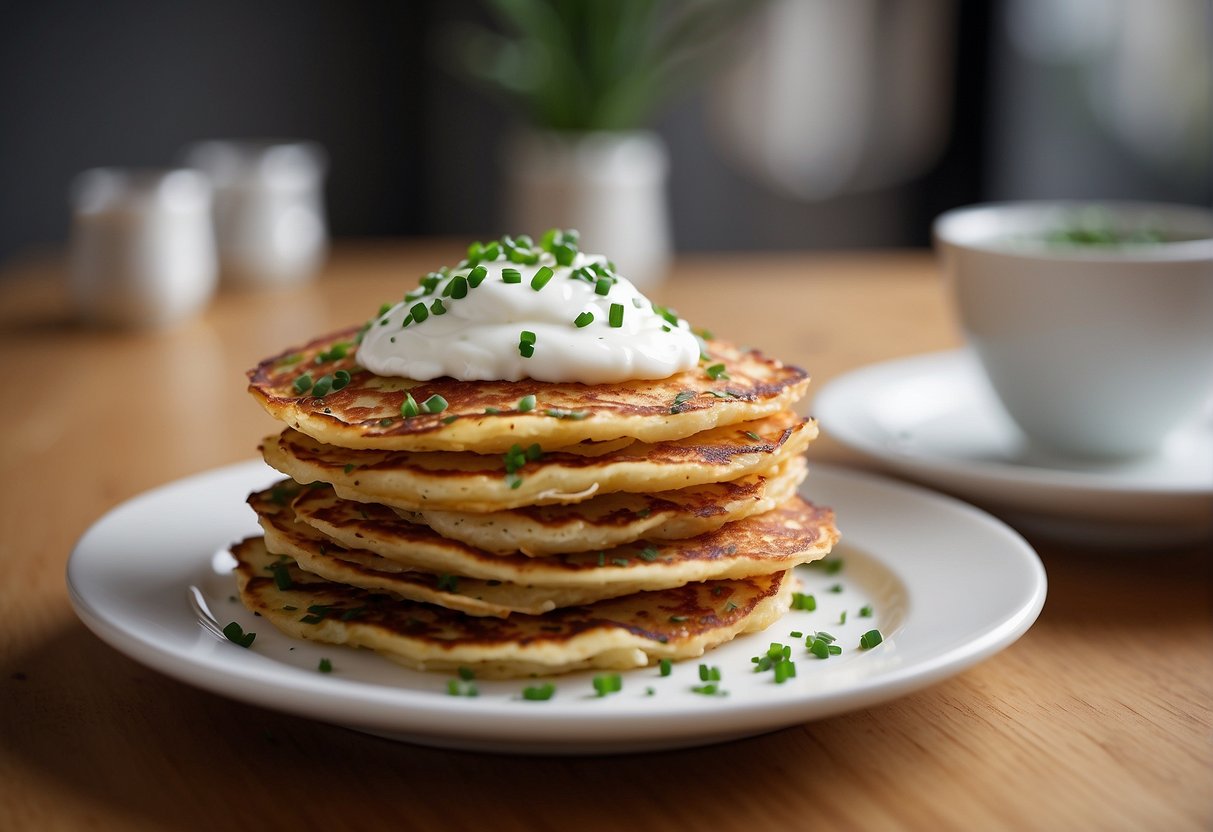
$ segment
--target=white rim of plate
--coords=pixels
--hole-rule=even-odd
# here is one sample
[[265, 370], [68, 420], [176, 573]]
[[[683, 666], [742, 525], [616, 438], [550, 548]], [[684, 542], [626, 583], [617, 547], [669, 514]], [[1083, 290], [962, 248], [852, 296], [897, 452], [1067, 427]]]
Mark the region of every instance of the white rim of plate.
[[813, 400], [813, 412], [830, 436], [871, 458], [918, 470], [965, 478], [979, 477], [991, 482], [1001, 482], [1023, 486], [1046, 486], [1067, 490], [1080, 490], [1118, 495], [1183, 496], [1213, 495], [1213, 486], [1177, 486], [1153, 482], [1126, 483], [1103, 473], [978, 460], [959, 461], [945, 456], [900, 453], [886, 443], [889, 433], [882, 432], [877, 436], [858, 427], [848, 415], [855, 403], [869, 401], [868, 391], [921, 374], [953, 371], [953, 367], [976, 360], [967, 348], [923, 354], [868, 365], [842, 375], [825, 384]]

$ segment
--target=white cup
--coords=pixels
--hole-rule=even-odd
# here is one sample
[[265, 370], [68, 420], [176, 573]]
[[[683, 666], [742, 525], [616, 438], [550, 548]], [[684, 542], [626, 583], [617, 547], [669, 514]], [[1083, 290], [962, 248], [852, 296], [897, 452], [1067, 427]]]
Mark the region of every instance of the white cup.
[[[1033, 443], [1045, 451], [1086, 458], [1130, 458], [1154, 453], [1172, 430], [1196, 415], [1213, 390], [1213, 212], [1202, 208], [1144, 203], [1103, 203], [1096, 206], [1062, 202], [1023, 202], [974, 206], [944, 213], [934, 224], [935, 241], [949, 277], [961, 325], [1005, 409]], [[1165, 241], [1110, 244], [1049, 243], [1048, 235], [1090, 224], [1093, 213], [1104, 227], [1124, 237], [1146, 229], [1161, 233]]]
[[304, 281], [317, 273], [327, 253], [327, 226], [323, 201], [323, 183], [327, 164], [323, 149], [314, 143], [282, 140], [243, 141], [215, 140], [193, 144], [184, 153], [185, 163], [207, 175], [214, 189], [214, 221], [223, 281], [230, 285], [248, 287], [283, 285]]
[[80, 174], [72, 184], [70, 198], [73, 214], [70, 248], [69, 295], [78, 315], [87, 322], [109, 326], [152, 327], [169, 325], [201, 310], [213, 295], [217, 280], [217, 265], [210, 214], [212, 196], [206, 179], [192, 170], [133, 170], [100, 167]]

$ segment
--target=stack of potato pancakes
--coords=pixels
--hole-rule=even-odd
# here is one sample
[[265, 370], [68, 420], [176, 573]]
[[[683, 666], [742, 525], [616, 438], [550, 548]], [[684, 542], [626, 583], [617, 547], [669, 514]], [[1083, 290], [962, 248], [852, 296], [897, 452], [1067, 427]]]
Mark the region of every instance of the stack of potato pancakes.
[[823, 557], [838, 538], [830, 512], [796, 496], [807, 469], [801, 455], [816, 434], [816, 425], [789, 409], [809, 385], [804, 371], [718, 341], [705, 339], [701, 366], [665, 379], [604, 384], [406, 379], [374, 375], [355, 362], [360, 330], [351, 328], [266, 360], [249, 372], [250, 390], [270, 413], [290, 426], [263, 443], [264, 459], [289, 478], [248, 498], [265, 532], [233, 547], [242, 602], [291, 636], [369, 648], [415, 669], [448, 671], [467, 667], [482, 679], [548, 675], [586, 668], [622, 669], [693, 657], [740, 634], [766, 628], [788, 609], [794, 587], [793, 566]]

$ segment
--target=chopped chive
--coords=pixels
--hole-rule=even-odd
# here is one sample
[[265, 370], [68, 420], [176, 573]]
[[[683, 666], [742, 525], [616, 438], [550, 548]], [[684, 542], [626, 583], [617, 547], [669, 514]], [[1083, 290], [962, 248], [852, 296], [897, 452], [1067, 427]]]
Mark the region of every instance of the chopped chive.
[[485, 415], [498, 414], [502, 411], [498, 408], [494, 407], [486, 407], [483, 411]]
[[786, 660], [778, 663], [773, 666], [774, 672], [774, 680], [776, 684], [783, 684], [788, 679], [796, 676], [795, 664], [790, 660]]
[[756, 433], [752, 431], [745, 431], [744, 435], [754, 441], [762, 441], [761, 437]]
[[466, 681], [472, 681], [475, 677], [475, 673], [471, 668], [464, 666], [457, 667], [457, 673], [460, 679]]
[[521, 412], [528, 412], [534, 409], [537, 402], [535, 394], [529, 394], [529, 395], [522, 397], [517, 404], [517, 409]]
[[250, 632], [246, 633], [238, 622], [233, 621], [226, 625], [222, 630], [223, 635], [230, 641], [241, 647], [246, 648], [250, 647], [256, 636], [256, 632]]
[[406, 397], [401, 405], [401, 416], [407, 419], [419, 415], [420, 411], [417, 403], [411, 393], [406, 393]]
[[448, 403], [442, 396], [435, 394], [429, 397], [421, 404], [421, 408], [427, 412], [432, 413], [440, 413], [447, 409]]
[[553, 269], [547, 266], [544, 266], [537, 270], [530, 283], [532, 289], [539, 292], [551, 279], [554, 273]]
[[487, 270], [483, 265], [478, 265], [471, 270], [467, 276], [467, 282], [471, 288], [476, 288], [481, 284], [487, 275]]
[[828, 652], [832, 655], [838, 655], [842, 653], [842, 647], [836, 644], [828, 644]]
[[596, 675], [591, 682], [594, 689], [599, 697], [604, 697], [609, 694], [621, 691], [623, 686], [622, 675], [618, 673]]
[[521, 357], [528, 358], [533, 357], [535, 349], [533, 343], [521, 342], [518, 347], [518, 350]]
[[739, 607], [734, 601], [730, 600], [725, 603], [724, 612], [731, 612], [737, 609]]
[[688, 620], [687, 616], [677, 615], [671, 615], [668, 620], [672, 623], [683, 623]]
[[799, 639], [803, 637], [803, 633], [800, 631], [791, 631], [788, 636], [795, 639]]
[[710, 683], [699, 686], [693, 686], [690, 690], [694, 693], [702, 695], [713, 696], [721, 693], [719, 686], [714, 683]]
[[865, 605], [860, 608], [859, 612], [859, 616], [865, 618], [869, 618], [873, 616], [873, 609], [871, 605]]
[[438, 576], [436, 587], [439, 591], [444, 591], [454, 593], [458, 593], [458, 576], [449, 574], [442, 574]]
[[827, 642], [820, 638], [814, 638], [808, 646], [809, 652], [820, 659], [826, 659], [830, 656], [829, 646]]
[[344, 474], [349, 474], [358, 467], [356, 463], [347, 463], [343, 468]]
[[669, 676], [672, 671], [672, 661], [668, 658], [662, 658], [659, 662], [659, 670], [660, 676], [665, 677]]
[[548, 409], [544, 411], [545, 415], [555, 418], [577, 421], [584, 420], [590, 416], [590, 411], [574, 411], [558, 409]]
[[447, 425], [454, 423], [459, 417], [456, 415], [450, 415], [440, 420], [442, 424]]
[[604, 277], [596, 279], [594, 293], [601, 296], [607, 296], [612, 286], [612, 282], [609, 278]]
[[426, 320], [429, 315], [429, 311], [424, 303], [415, 303], [410, 309], [410, 313], [416, 323], [420, 323]]
[[552, 698], [556, 690], [555, 684], [549, 682], [538, 686], [527, 686], [522, 692], [522, 699], [529, 701], [546, 701]]
[[479, 692], [476, 686], [473, 682], [456, 679], [449, 679], [447, 685], [447, 691], [448, 695], [462, 697], [477, 697]]
[[843, 561], [839, 558], [827, 558], [820, 561], [816, 564], [821, 568], [829, 575], [833, 575], [839, 573], [843, 567]]
[[721, 672], [719, 666], [709, 666], [705, 664], [700, 664], [698, 670], [698, 674], [701, 681], [710, 682], [721, 681]]
[[843, 585], [835, 583], [826, 590], [835, 594], [843, 592]]
[[521, 283], [521, 273], [519, 270], [511, 268], [504, 268], [501, 273], [503, 283], [512, 284], [517, 284]]
[[847, 611], [843, 610], [840, 615], [839, 625], [845, 625], [847, 618]]
[[294, 391], [300, 395], [306, 394], [313, 387], [313, 380], [311, 374], [306, 372], [296, 378], [293, 387]]
[[597, 566], [601, 567], [605, 566], [605, 552], [601, 551], [597, 555]]
[[676, 395], [670, 408], [671, 413], [681, 413], [685, 408], [686, 403], [693, 399], [697, 396], [697, 392], [693, 390], [683, 390]]
[[553, 246], [551, 252], [558, 265], [564, 267], [571, 266], [575, 259], [577, 254], [577, 250], [575, 246], [565, 242]]
[[326, 658], [320, 658], [318, 666], [318, 671], [321, 673], [327, 674], [331, 673], [333, 668], [330, 659]]
[[707, 390], [706, 393], [720, 399], [738, 399], [737, 395], [729, 391]]
[[328, 349], [317, 354], [313, 362], [319, 364], [337, 360], [343, 358], [347, 355], [350, 344], [346, 342], [337, 342]]
[[334, 379], [332, 375], [327, 374], [316, 380], [311, 390], [311, 394], [316, 397], [323, 397], [331, 391]]
[[593, 322], [595, 318], [594, 313], [586, 311], [579, 314], [574, 320], [575, 327], [583, 328]]
[[653, 547], [649, 546], [644, 548], [639, 554], [639, 557], [646, 562], [655, 562], [658, 558], [658, 551]]
[[456, 276], [449, 281], [442, 295], [446, 296], [448, 295], [454, 299], [461, 299], [467, 296], [468, 288], [468, 282], [466, 278], [462, 276]]
[[432, 315], [439, 316], [445, 314], [447, 310], [442, 300], [440, 299], [436, 299], [431, 303], [430, 312]]
[[814, 611], [817, 607], [815, 596], [809, 594], [794, 592], [792, 598], [792, 609], [808, 611]]
[[629, 565], [629, 562], [627, 558], [617, 557], [612, 559], [612, 563], [620, 567], [625, 567]]
[[520, 343], [527, 343], [534, 344], [536, 341], [536, 336], [534, 332], [525, 330], [520, 331]]
[[723, 363], [717, 363], [706, 368], [707, 375], [713, 380], [726, 379], [730, 378]]
[[860, 644], [861, 649], [870, 649], [882, 643], [883, 639], [881, 632], [877, 629], [873, 629], [861, 635]]
[[609, 313], [609, 326], [613, 328], [619, 328], [623, 326], [624, 308], [623, 304], [611, 303]]

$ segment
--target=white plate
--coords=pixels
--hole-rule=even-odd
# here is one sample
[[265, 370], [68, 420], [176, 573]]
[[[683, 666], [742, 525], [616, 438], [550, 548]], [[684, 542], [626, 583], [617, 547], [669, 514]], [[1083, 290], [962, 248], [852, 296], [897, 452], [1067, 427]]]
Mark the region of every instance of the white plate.
[[1176, 431], [1158, 454], [1145, 459], [1116, 463], [1085, 462], [1044, 455], [1034, 450], [1005, 413], [972, 354], [963, 350], [923, 355], [869, 366], [834, 380], [818, 393], [812, 407], [825, 433], [899, 473], [969, 499], [997, 513], [1022, 530], [1094, 545], [1131, 548], [1190, 544], [1213, 537], [1213, 414], [1208, 414]]
[[[228, 544], [259, 530], [244, 500], [249, 491], [266, 486], [279, 476], [258, 462], [224, 468], [172, 483], [133, 499], [106, 515], [83, 536], [70, 558], [68, 584], [77, 613], [96, 634], [127, 655], [177, 679], [240, 700], [399, 739], [440, 746], [521, 753], [605, 753], [700, 745], [754, 734], [872, 705], [916, 690], [962, 670], [1012, 643], [1033, 623], [1045, 600], [1045, 573], [1035, 553], [1017, 534], [986, 514], [955, 500], [869, 476], [815, 466], [805, 489], [810, 498], [836, 508], [846, 544], [838, 549], [844, 569], [800, 568], [806, 591], [816, 595], [818, 610], [793, 612], [772, 627], [708, 653], [703, 661], [722, 670], [724, 696], [696, 695], [699, 661], [678, 663], [668, 678], [654, 668], [625, 672], [623, 691], [600, 699], [593, 695], [591, 672], [556, 677], [556, 697], [543, 703], [519, 698], [527, 682], [478, 682], [478, 698], [448, 696], [448, 676], [409, 671], [366, 651], [289, 640], [235, 601]], [[771, 673], [755, 674], [751, 657], [766, 651], [772, 640], [792, 644], [798, 676], [778, 686]], [[840, 656], [817, 660], [789, 632], [830, 631], [845, 650]], [[224, 640], [219, 629], [231, 620], [258, 634], [249, 650]], [[857, 648], [862, 632], [880, 628], [885, 641], [870, 651]], [[331, 659], [332, 674], [317, 672], [321, 657]], [[871, 619], [858, 616], [866, 603], [874, 608]]]

